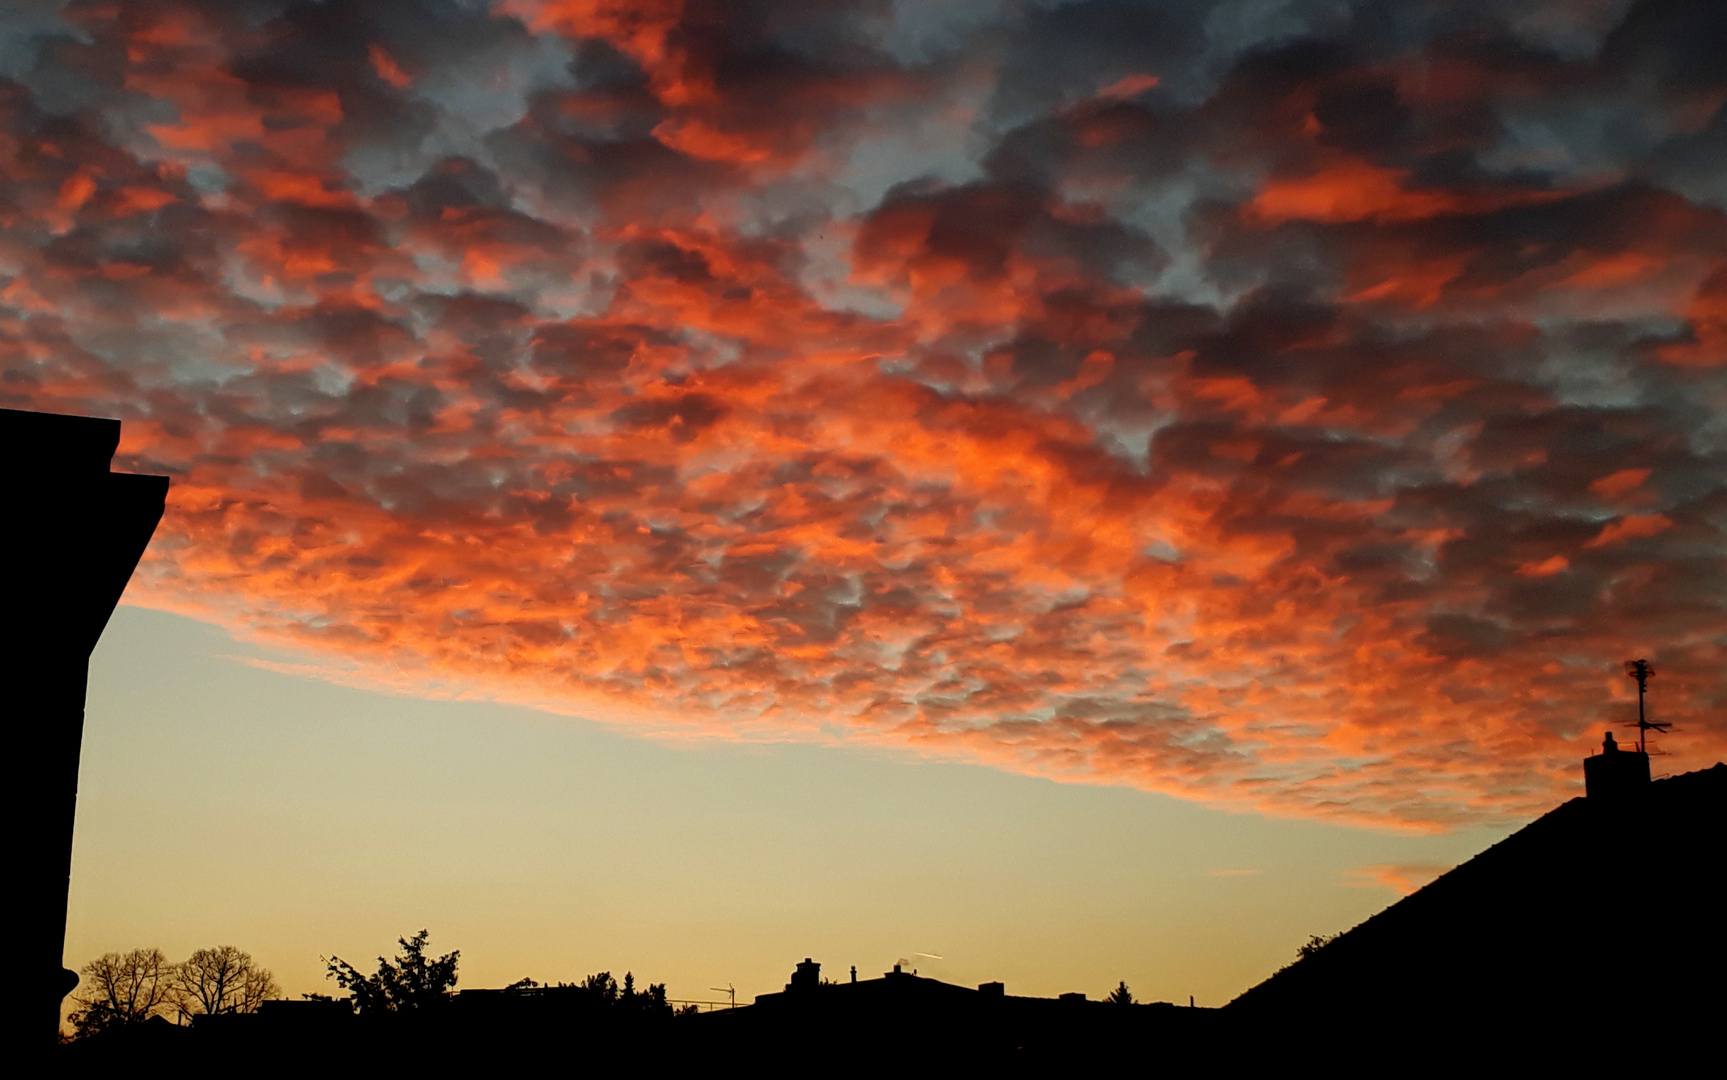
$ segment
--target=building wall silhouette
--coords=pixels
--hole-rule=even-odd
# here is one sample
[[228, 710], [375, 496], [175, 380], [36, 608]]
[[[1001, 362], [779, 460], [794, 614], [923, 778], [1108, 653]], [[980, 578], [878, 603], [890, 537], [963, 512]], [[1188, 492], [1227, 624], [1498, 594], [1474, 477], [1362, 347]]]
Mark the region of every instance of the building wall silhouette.
[[4, 1015], [11, 1046], [51, 1045], [57, 1036], [61, 1000], [78, 981], [62, 960], [88, 659], [163, 513], [168, 478], [109, 472], [109, 462], [119, 443], [120, 421], [0, 409], [0, 458], [8, 468], [7, 522], [0, 532], [0, 557], [10, 588], [10, 643], [6, 650], [4, 690], [12, 764], [5, 787], [14, 839], [8, 889], [21, 933], [21, 968], [9, 983], [12, 1000]]

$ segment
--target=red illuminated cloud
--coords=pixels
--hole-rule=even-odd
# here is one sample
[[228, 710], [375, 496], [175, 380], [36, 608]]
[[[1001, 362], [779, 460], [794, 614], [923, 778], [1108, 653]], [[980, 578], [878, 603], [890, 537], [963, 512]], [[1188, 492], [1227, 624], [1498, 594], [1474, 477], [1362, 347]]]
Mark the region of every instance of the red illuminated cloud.
[[1437, 20], [1430, 40], [1381, 40], [1363, 23], [1227, 32], [1201, 8], [1087, 3], [973, 24], [864, 5], [534, 2], [468, 7], [338, 2], [264, 12], [152, 0], [66, 6], [53, 33], [27, 27], [0, 93], [0, 395], [8, 406], [123, 416], [125, 466], [173, 473], [169, 512], [131, 595], [302, 645], [391, 686], [463, 685], [658, 732], [889, 743], [1064, 779], [1128, 784], [1234, 806], [1423, 826], [1525, 815], [1575, 790], [1578, 757], [1631, 707], [1620, 660], [1650, 656], [1678, 770], [1721, 754], [1727, 661], [1727, 190], [1706, 162], [1727, 148], [1722, 16], [1682, 5], [1633, 4], [1617, 27]]

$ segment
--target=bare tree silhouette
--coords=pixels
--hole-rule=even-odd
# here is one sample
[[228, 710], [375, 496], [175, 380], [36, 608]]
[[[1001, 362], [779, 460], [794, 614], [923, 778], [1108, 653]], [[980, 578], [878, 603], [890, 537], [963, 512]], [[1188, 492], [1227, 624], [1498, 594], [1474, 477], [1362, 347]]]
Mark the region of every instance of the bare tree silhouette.
[[280, 991], [270, 971], [257, 965], [249, 954], [235, 947], [225, 945], [195, 951], [188, 960], [174, 966], [173, 986], [177, 1007], [182, 1015], [248, 1013], [255, 1012], [262, 1001], [277, 996]]
[[158, 948], [132, 950], [125, 953], [110, 952], [86, 964], [80, 971], [80, 982], [73, 999], [78, 1008], [69, 1015], [78, 1037], [85, 1037], [112, 1028], [144, 1021], [167, 1010], [173, 1004], [175, 967]]

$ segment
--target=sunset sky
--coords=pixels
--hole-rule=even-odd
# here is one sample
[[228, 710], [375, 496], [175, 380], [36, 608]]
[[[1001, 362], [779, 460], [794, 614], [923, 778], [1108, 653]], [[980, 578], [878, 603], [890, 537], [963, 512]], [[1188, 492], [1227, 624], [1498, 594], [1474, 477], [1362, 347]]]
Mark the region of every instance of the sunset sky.
[[1713, 764], [1727, 747], [1727, 6], [1686, 0], [1105, 2], [560, 0], [12, 0], [0, 14], [0, 406], [122, 418], [119, 469], [171, 475], [167, 513], [95, 658], [67, 960], [134, 945], [251, 947], [296, 991], [319, 989], [318, 952], [370, 957], [424, 924], [482, 985], [632, 967], [683, 997], [773, 989], [805, 954], [870, 975], [921, 950], [926, 973], [1043, 993], [1114, 985], [1217, 1005], [1284, 962], [1307, 935], [1345, 927], [1581, 789], [1580, 757], [1636, 711], [1623, 660], [1649, 657], [1656, 718], [1674, 723], [1657, 774]]

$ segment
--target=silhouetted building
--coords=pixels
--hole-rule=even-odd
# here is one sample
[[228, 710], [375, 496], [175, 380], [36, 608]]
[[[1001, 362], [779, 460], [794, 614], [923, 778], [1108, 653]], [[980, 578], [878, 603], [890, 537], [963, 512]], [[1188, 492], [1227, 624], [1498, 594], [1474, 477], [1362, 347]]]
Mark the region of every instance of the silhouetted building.
[[255, 1047], [278, 1043], [287, 1043], [341, 1039], [354, 1027], [357, 1018], [349, 1000], [324, 997], [293, 999], [273, 999], [262, 1002], [255, 1013], [200, 1014], [192, 1018], [192, 1028], [207, 1041], [235, 1041], [249, 1043]]
[[[1590, 797], [1573, 799], [1241, 995], [1222, 1010], [1233, 1023], [1275, 1043], [1322, 1032], [1357, 1049], [1422, 1048], [1423, 1053], [1497, 1051], [1576, 1059], [1625, 1053], [1671, 1056], [1687, 1045], [1717, 1051], [1727, 963], [1727, 927], [1722, 923], [1722, 882], [1727, 875], [1727, 765], [1649, 783], [1645, 763], [1621, 767], [1626, 750], [1589, 759], [1613, 761], [1604, 772], [1590, 771]], [[1605, 775], [1611, 796], [1603, 798], [1595, 783]]]
[[800, 962], [784, 992], [757, 995], [753, 1005], [707, 1013], [681, 1020], [683, 1046], [703, 1058], [760, 1062], [799, 1056], [848, 1055], [841, 1063], [898, 1063], [975, 1069], [986, 1066], [1001, 1068], [1176, 1064], [1198, 1058], [1215, 1046], [1214, 1036], [1220, 1029], [1218, 1011], [1161, 1003], [1128, 1005], [1089, 1000], [1080, 992], [1053, 998], [1011, 996], [1002, 982], [986, 982], [973, 989], [905, 972], [899, 964], [878, 979], [823, 984], [816, 961]]
[[1606, 732], [1601, 752], [1583, 760], [1587, 798], [1620, 799], [1642, 794], [1651, 782], [1651, 776], [1648, 753], [1641, 750], [1624, 750], [1619, 747], [1611, 732]]
[[8, 587], [8, 637], [4, 693], [11, 765], [5, 786], [13, 848], [8, 894], [15, 911], [21, 962], [9, 984], [17, 998], [4, 1012], [11, 1046], [51, 1045], [57, 1034], [61, 999], [77, 984], [76, 974], [61, 967], [88, 659], [163, 512], [167, 477], [111, 473], [108, 466], [120, 436], [120, 421], [0, 409], [0, 457], [7, 469], [6, 523], [0, 531], [0, 553]]

